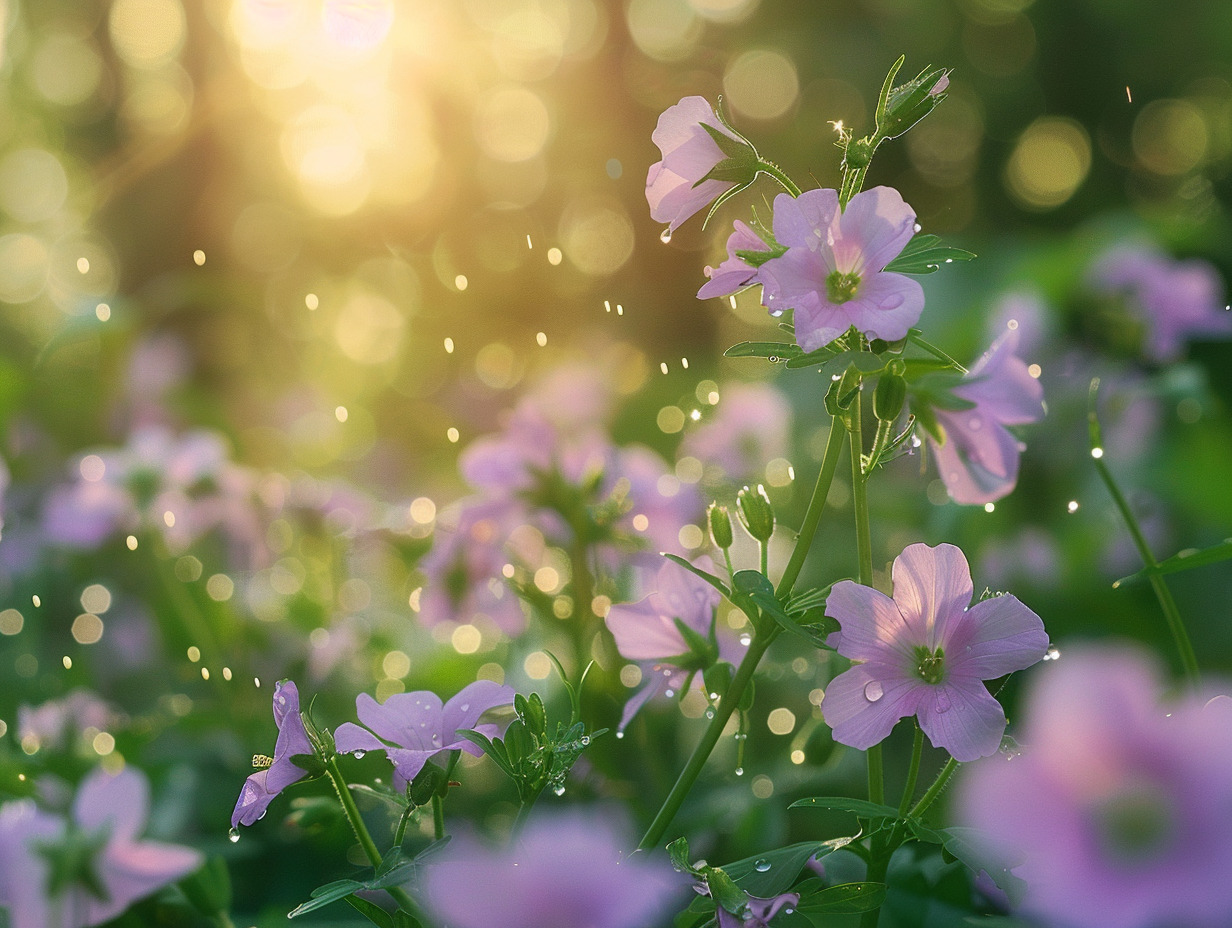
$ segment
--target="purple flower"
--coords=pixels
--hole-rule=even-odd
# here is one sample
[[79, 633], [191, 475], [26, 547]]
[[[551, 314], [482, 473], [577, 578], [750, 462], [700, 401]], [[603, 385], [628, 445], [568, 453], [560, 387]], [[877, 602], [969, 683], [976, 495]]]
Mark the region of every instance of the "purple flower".
[[270, 803], [282, 790], [306, 776], [307, 771], [295, 763], [296, 756], [315, 755], [313, 744], [309, 738], [300, 713], [300, 701], [296, 685], [290, 681], [281, 681], [276, 684], [273, 699], [273, 712], [278, 732], [272, 764], [247, 777], [230, 820], [233, 827], [251, 825], [264, 816]]
[[666, 920], [676, 902], [683, 883], [662, 858], [621, 859], [621, 849], [632, 846], [622, 825], [593, 810], [532, 819], [513, 847], [497, 850], [465, 837], [455, 839], [439, 861], [430, 865], [423, 881], [428, 905], [442, 922], [456, 928], [638, 928]]
[[[647, 177], [646, 194], [652, 217], [656, 221], [669, 223], [668, 232], [672, 232], [687, 219], [737, 185], [748, 185], [756, 175], [756, 155], [749, 143], [724, 126], [708, 101], [700, 96], [688, 96], [661, 114], [651, 138], [663, 153], [663, 159], [651, 165]], [[724, 179], [705, 179], [720, 163], [730, 159], [737, 147], [747, 150], [747, 177]], [[722, 147], [704, 126], [708, 126], [732, 142]]]
[[[727, 637], [719, 638], [715, 633], [715, 610], [721, 600], [718, 591], [703, 580], [674, 563], [666, 562], [659, 567], [652, 592], [637, 603], [612, 605], [605, 620], [621, 655], [628, 660], [642, 662], [647, 684], [626, 704], [619, 727], [622, 732], [636, 713], [648, 700], [661, 694], [671, 696], [687, 685], [691, 676], [720, 659], [733, 663], [739, 659], [738, 647]], [[706, 654], [697, 654], [678, 626], [678, 622], [709, 642], [713, 650]], [[713, 573], [714, 565], [706, 556], [694, 562], [702, 570]]]
[[32, 800], [21, 800], [0, 806], [0, 906], [7, 907], [12, 928], [82, 928], [108, 921], [126, 910], [130, 904], [197, 869], [203, 861], [202, 854], [186, 847], [137, 839], [148, 818], [149, 801], [147, 780], [138, 770], [127, 767], [113, 774], [96, 767], [80, 784], [68, 821], [39, 809]]
[[870, 336], [892, 341], [903, 338], [920, 317], [925, 301], [920, 283], [901, 274], [884, 272], [885, 266], [897, 257], [915, 233], [915, 213], [894, 189], [882, 186], [856, 194], [841, 212], [835, 189], [809, 190], [796, 199], [784, 193], [775, 198], [773, 228], [775, 239], [787, 248], [786, 253], [763, 264], [758, 273], [764, 287], [766, 304], [772, 311], [793, 308], [796, 340], [805, 351], [812, 351], [830, 343], [852, 327]]
[[763, 252], [767, 250], [767, 244], [747, 223], [737, 220], [734, 224], [734, 231], [729, 237], [726, 244], [727, 259], [716, 268], [706, 267], [705, 274], [710, 280], [699, 289], [697, 296], [701, 299], [731, 295], [758, 282], [758, 269], [745, 262], [736, 252], [742, 251]]
[[99, 731], [107, 729], [117, 717], [112, 707], [92, 691], [82, 688], [72, 690], [64, 699], [44, 702], [36, 707], [20, 706], [18, 710], [18, 734], [24, 748], [31, 744], [36, 748], [56, 750], [74, 747], [76, 741], [88, 729]]
[[1009, 330], [1000, 337], [952, 391], [957, 398], [976, 404], [971, 408], [960, 410], [933, 409], [933, 414], [944, 438], [943, 442], [929, 433], [930, 444], [936, 456], [940, 475], [952, 499], [961, 504], [977, 505], [995, 501], [1010, 493], [1016, 484], [1022, 446], [1004, 426], [1037, 422], [1044, 414], [1042, 385], [1029, 373], [1026, 364], [1015, 354], [1018, 343], [1018, 330]]
[[426, 691], [393, 694], [382, 705], [367, 693], [360, 693], [356, 703], [357, 715], [369, 731], [353, 723], [342, 723], [335, 732], [335, 744], [339, 753], [356, 753], [376, 750], [385, 752], [395, 769], [394, 780], [397, 789], [403, 790], [433, 756], [445, 751], [462, 750], [475, 756], [482, 756], [481, 748], [457, 734], [461, 730], [474, 730], [491, 737], [497, 736], [502, 727], [494, 723], [479, 724], [479, 718], [492, 709], [512, 704], [515, 690], [485, 679], [469, 684], [444, 705], [436, 694]]
[[1024, 859], [1014, 872], [1028, 883], [1023, 908], [1048, 924], [1077, 928], [1153, 928], [1160, 925], [1212, 928], [1232, 925], [1232, 883], [1227, 876], [1232, 856], [1232, 719], [1227, 698], [1187, 697], [1161, 704], [1160, 694], [1171, 687], [1161, 681], [1155, 663], [1136, 651], [1108, 646], [1067, 649], [1057, 663], [1036, 673], [1026, 699], [1020, 756], [991, 758], [969, 768], [960, 781], [956, 798], [959, 820], [985, 832], [1007, 857]]
[[967, 561], [956, 546], [912, 544], [895, 559], [892, 571], [893, 599], [869, 587], [845, 580], [833, 585], [825, 612], [842, 624], [836, 646], [839, 653], [858, 662], [831, 682], [825, 691], [821, 710], [837, 741], [864, 750], [884, 740], [900, 719], [914, 715], [934, 746], [946, 749], [958, 761], [968, 761], [997, 752], [1006, 726], [1004, 711], [982, 682], [1030, 666], [1044, 657], [1050, 642], [1039, 617], [1011, 595], [1000, 595], [969, 606], [973, 588]]
[[732, 480], [760, 477], [768, 461], [782, 457], [788, 452], [792, 418], [791, 406], [782, 391], [767, 383], [735, 383], [724, 387], [720, 392], [720, 399], [713, 414], [686, 434], [681, 444], [680, 453], [698, 458], [705, 465], [716, 465]]
[[1232, 334], [1232, 315], [1225, 310], [1223, 286], [1215, 267], [1200, 259], [1176, 261], [1154, 248], [1143, 246], [1119, 246], [1111, 249], [1095, 262], [1090, 273], [1091, 285], [1101, 292], [1125, 296], [1127, 309], [1144, 328], [1142, 352], [1150, 360], [1161, 362], [1173, 360], [1180, 355], [1187, 338], [1207, 336], [1225, 338]]

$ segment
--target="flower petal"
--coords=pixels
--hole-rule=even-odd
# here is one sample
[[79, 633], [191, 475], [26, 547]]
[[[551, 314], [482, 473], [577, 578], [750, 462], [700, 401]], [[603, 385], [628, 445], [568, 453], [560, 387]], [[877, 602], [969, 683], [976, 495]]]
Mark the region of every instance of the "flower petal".
[[88, 830], [109, 829], [112, 840], [134, 840], [145, 826], [149, 807], [149, 787], [145, 777], [133, 769], [125, 767], [113, 774], [96, 767], [82, 782], [73, 803], [73, 818]]
[[978, 680], [992, 679], [1033, 665], [1043, 658], [1049, 646], [1049, 637], [1039, 616], [1012, 595], [1003, 595], [978, 602], [967, 611], [950, 617], [941, 632], [942, 642], [945, 649], [947, 673], [957, 677]]
[[947, 750], [955, 760], [962, 762], [970, 761], [997, 753], [1006, 725], [1006, 718], [1002, 707], [980, 681], [949, 680], [943, 684], [925, 687], [930, 691], [919, 701], [917, 714], [921, 728], [934, 746]]
[[490, 680], [478, 680], [466, 686], [443, 706], [441, 732], [446, 741], [455, 741], [457, 730], [474, 729], [480, 717], [490, 710], [498, 707], [512, 705], [516, 691], [512, 687], [502, 685]]
[[338, 726], [334, 733], [335, 747], [338, 752], [347, 754], [371, 750], [385, 750], [387, 746], [368, 730], [350, 722], [346, 722]]
[[897, 190], [883, 185], [856, 194], [847, 205], [838, 222], [841, 235], [833, 246], [836, 265], [840, 270], [870, 275], [879, 272], [892, 260], [899, 255], [915, 233], [916, 214]]
[[910, 631], [894, 601], [877, 590], [845, 579], [833, 585], [826, 603], [826, 614], [841, 624], [837, 647], [838, 653], [855, 660], [883, 660], [894, 663], [900, 657], [910, 662], [913, 655]]
[[429, 691], [416, 692], [392, 694], [382, 705], [366, 692], [358, 695], [356, 703], [357, 714], [361, 722], [384, 740], [408, 748], [431, 747], [431, 734], [441, 734], [442, 701], [437, 695]]
[[828, 258], [832, 257], [829, 246], [832, 237], [831, 228], [839, 213], [838, 192], [830, 187], [805, 191], [798, 199], [782, 193], [775, 198], [773, 224], [774, 237], [780, 244], [792, 247], [803, 247], [813, 251], [824, 249]]
[[1012, 329], [999, 336], [991, 347], [972, 368], [964, 382], [954, 390], [957, 395], [977, 403], [979, 412], [1003, 424], [1023, 424], [1038, 421], [1044, 414], [1042, 384], [1032, 377], [1025, 362], [1016, 355], [1020, 339], [1019, 330]]
[[900, 669], [878, 662], [856, 665], [832, 680], [826, 688], [821, 707], [824, 720], [830, 725], [835, 741], [863, 750], [879, 743], [887, 737], [899, 720], [914, 714], [922, 690], [929, 688], [927, 684], [907, 677]]
[[920, 319], [925, 303], [923, 289], [918, 281], [901, 274], [881, 272], [867, 277], [862, 281], [856, 298], [839, 306], [853, 326], [871, 336], [893, 341], [905, 338], [910, 328]]
[[975, 443], [970, 442], [971, 432], [950, 427], [951, 415], [938, 413], [937, 418], [946, 428], [946, 442], [940, 445], [929, 440], [937, 460], [938, 470], [949, 494], [954, 501], [963, 505], [980, 505], [1000, 499], [1013, 490], [1016, 484], [1019, 466], [1019, 449], [1017, 441], [1002, 428], [994, 423], [989, 424]]
[[267, 770], [260, 770], [251, 775], [245, 780], [233, 811], [231, 822], [233, 828], [242, 825], [250, 826], [264, 816], [268, 806], [276, 794], [268, 790], [266, 786]]
[[939, 646], [937, 623], [952, 614], [962, 612], [971, 601], [973, 586], [967, 561], [961, 550], [954, 545], [944, 544], [932, 547], [922, 544], [911, 544], [895, 559], [892, 570], [894, 600], [906, 623], [911, 628], [915, 637], [912, 643], [918, 643], [932, 650]]

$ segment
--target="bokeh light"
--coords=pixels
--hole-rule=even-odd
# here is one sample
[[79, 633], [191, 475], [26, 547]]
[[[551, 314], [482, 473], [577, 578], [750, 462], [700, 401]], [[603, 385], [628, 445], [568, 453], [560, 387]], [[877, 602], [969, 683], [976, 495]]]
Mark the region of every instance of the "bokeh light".
[[1069, 200], [1090, 172], [1092, 153], [1090, 139], [1085, 129], [1077, 122], [1063, 117], [1041, 117], [1028, 126], [1019, 138], [1007, 164], [1005, 174], [1007, 189], [1022, 206], [1034, 210], [1045, 210], [1057, 207]]

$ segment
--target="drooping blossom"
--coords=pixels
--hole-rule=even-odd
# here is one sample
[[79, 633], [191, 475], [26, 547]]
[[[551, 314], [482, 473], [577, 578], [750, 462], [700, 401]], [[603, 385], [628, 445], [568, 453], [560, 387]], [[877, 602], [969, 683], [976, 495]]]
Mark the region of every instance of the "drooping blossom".
[[1042, 385], [1029, 373], [1027, 365], [1017, 355], [1018, 331], [1010, 328], [1000, 337], [951, 392], [961, 400], [974, 403], [973, 407], [959, 410], [934, 408], [932, 413], [944, 437], [942, 442], [929, 432], [927, 436], [937, 462], [940, 475], [952, 500], [965, 505], [981, 505], [1000, 499], [1012, 491], [1017, 481], [1022, 444], [1005, 427], [1039, 421], [1044, 413]]
[[441, 921], [455, 928], [634, 928], [665, 921], [680, 902], [684, 883], [662, 856], [622, 858], [623, 850], [633, 846], [622, 820], [612, 818], [605, 810], [592, 809], [532, 818], [512, 847], [496, 849], [466, 836], [455, 838], [437, 861], [428, 866], [423, 883], [427, 905]]
[[297, 756], [314, 755], [314, 748], [305, 728], [300, 712], [300, 701], [296, 685], [290, 681], [281, 681], [276, 684], [273, 699], [273, 715], [279, 731], [271, 764], [249, 776], [243, 785], [231, 819], [232, 826], [251, 825], [264, 816], [271, 801], [284, 789], [306, 776], [308, 771], [294, 762]]
[[774, 199], [774, 239], [788, 251], [764, 263], [757, 273], [763, 284], [765, 301], [772, 313], [792, 308], [796, 341], [807, 352], [823, 347], [853, 327], [869, 336], [892, 341], [904, 338], [920, 316], [925, 302], [921, 285], [910, 277], [883, 270], [900, 253], [915, 233], [915, 213], [896, 190], [882, 186], [861, 192], [852, 198], [844, 211], [840, 209], [837, 190], [813, 189], [796, 198], [783, 193]]
[[[612, 605], [605, 620], [623, 658], [641, 663], [646, 685], [626, 703], [620, 724], [620, 731], [625, 728], [639, 709], [649, 700], [662, 694], [674, 695], [688, 684], [689, 678], [721, 658], [733, 664], [739, 660], [739, 647], [726, 635], [720, 636], [716, 628], [715, 611], [720, 599], [718, 591], [700, 578], [671, 561], [659, 566], [651, 592], [637, 603]], [[676, 623], [681, 623], [709, 643], [708, 653], [697, 654]], [[714, 564], [705, 556], [695, 560], [695, 566], [707, 572], [714, 572]]]
[[1066, 648], [1058, 662], [1036, 672], [1025, 700], [1024, 720], [1017, 732], [1022, 754], [989, 758], [965, 770], [956, 790], [957, 819], [984, 832], [1009, 860], [1023, 860], [1013, 871], [1027, 882], [1022, 909], [1059, 928], [1153, 928], [1164, 925], [1216, 928], [1232, 924], [1232, 881], [1227, 879], [1232, 843], [1232, 699], [1190, 695], [1169, 702], [1160, 697], [1167, 689], [1153, 660], [1124, 646]]
[[[748, 142], [723, 125], [710, 103], [702, 96], [688, 96], [660, 114], [652, 139], [664, 157], [650, 166], [647, 177], [646, 194], [652, 218], [668, 224], [669, 233], [685, 221], [735, 186], [753, 181], [756, 174], [756, 156]], [[704, 179], [729, 156], [703, 126], [708, 126], [730, 140], [731, 144], [747, 150], [748, 177], [728, 179]]]
[[401, 791], [420, 771], [431, 758], [445, 751], [462, 750], [481, 757], [482, 749], [458, 734], [459, 730], [474, 730], [491, 737], [499, 735], [503, 727], [496, 722], [478, 722], [487, 711], [513, 704], [515, 690], [485, 679], [469, 684], [445, 704], [435, 693], [427, 691], [392, 694], [382, 705], [367, 693], [361, 693], [356, 700], [357, 715], [366, 729], [353, 723], [344, 723], [335, 730], [335, 746], [340, 753], [383, 751], [394, 766], [394, 784]]
[[124, 912], [131, 904], [198, 869], [204, 858], [197, 850], [167, 843], [139, 840], [149, 814], [149, 786], [143, 774], [128, 766], [112, 774], [99, 767], [87, 775], [76, 792], [68, 819], [42, 810], [29, 798], [0, 806], [0, 907], [7, 908], [11, 928], [84, 928], [104, 923]]
[[712, 413], [694, 427], [686, 430], [679, 453], [697, 458], [705, 467], [716, 466], [728, 480], [762, 479], [767, 462], [784, 457], [789, 449], [792, 418], [791, 406], [782, 391], [768, 383], [731, 383], [719, 390], [719, 400]]
[[1190, 338], [1227, 338], [1232, 335], [1232, 314], [1225, 309], [1224, 287], [1217, 270], [1209, 263], [1201, 259], [1175, 260], [1152, 246], [1122, 245], [1111, 249], [1096, 260], [1089, 274], [1091, 285], [1100, 292], [1123, 297], [1128, 311], [1142, 328], [1142, 352], [1150, 361], [1165, 362], [1176, 359]]
[[1007, 723], [1004, 711], [982, 682], [1030, 666], [1043, 658], [1050, 644], [1039, 617], [1012, 595], [1001, 595], [971, 604], [973, 587], [967, 561], [957, 546], [912, 544], [895, 559], [892, 570], [893, 598], [849, 580], [836, 583], [828, 596], [826, 613], [842, 625], [835, 644], [840, 654], [858, 662], [828, 684], [821, 709], [836, 741], [864, 750], [884, 740], [899, 720], [914, 715], [934, 746], [946, 749], [958, 761], [968, 761], [997, 752]]
[[757, 275], [758, 269], [747, 263], [737, 252], [766, 252], [768, 245], [749, 225], [736, 219], [733, 232], [729, 237], [726, 244], [727, 258], [716, 268], [706, 267], [704, 272], [709, 281], [700, 288], [697, 295], [699, 299], [728, 296], [759, 282]]

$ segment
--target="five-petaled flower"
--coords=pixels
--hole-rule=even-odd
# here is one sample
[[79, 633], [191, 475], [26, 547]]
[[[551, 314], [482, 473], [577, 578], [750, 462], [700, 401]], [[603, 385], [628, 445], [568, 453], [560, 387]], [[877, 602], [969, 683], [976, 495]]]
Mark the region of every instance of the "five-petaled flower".
[[781, 193], [774, 201], [773, 231], [775, 240], [787, 251], [765, 262], [758, 271], [767, 307], [774, 313], [791, 307], [797, 343], [807, 352], [825, 346], [853, 327], [869, 336], [892, 341], [904, 338], [920, 317], [925, 302], [921, 284], [904, 275], [883, 270], [897, 256], [915, 234], [915, 213], [896, 190], [882, 186], [859, 193], [841, 210], [837, 191], [830, 189], [809, 190], [796, 199]]
[[264, 816], [270, 803], [282, 790], [306, 776], [308, 771], [294, 761], [296, 757], [313, 756], [315, 752], [301, 716], [299, 695], [296, 685], [290, 681], [280, 681], [276, 685], [273, 697], [273, 714], [279, 732], [272, 761], [268, 766], [249, 776], [243, 786], [232, 816], [232, 826], [251, 825]]
[[382, 704], [366, 693], [360, 693], [356, 703], [357, 715], [369, 731], [353, 723], [342, 723], [334, 733], [336, 749], [341, 753], [361, 753], [371, 750], [383, 751], [394, 766], [394, 781], [397, 789], [402, 790], [420, 771], [431, 757], [445, 751], [462, 750], [475, 756], [481, 756], [481, 748], [457, 734], [462, 730], [474, 730], [491, 737], [497, 736], [502, 728], [496, 723], [479, 723], [480, 717], [490, 710], [512, 704], [515, 690], [488, 680], [480, 680], [468, 685], [446, 703], [430, 691], [393, 694]]
[[[667, 223], [669, 233], [706, 206], [737, 186], [747, 186], [757, 175], [757, 156], [751, 145], [723, 124], [708, 101], [702, 96], [689, 96], [663, 111], [651, 138], [663, 154], [662, 160], [651, 165], [647, 177], [646, 194], [652, 218]], [[732, 168], [719, 178], [711, 174], [722, 164]]]
[[733, 222], [734, 230], [727, 240], [726, 247], [727, 258], [715, 268], [705, 267], [705, 274], [710, 280], [698, 290], [698, 299], [727, 296], [758, 283], [757, 268], [745, 261], [740, 252], [765, 254], [771, 248], [754, 229], [739, 219]]
[[995, 501], [1012, 491], [1016, 484], [1022, 445], [1004, 426], [1037, 422], [1044, 414], [1042, 386], [1016, 354], [1019, 336], [1017, 330], [1008, 330], [996, 340], [989, 350], [952, 391], [955, 397], [975, 406], [961, 410], [933, 408], [931, 413], [940, 434], [927, 434], [937, 460], [940, 475], [950, 496], [961, 505], [980, 505]]
[[893, 598], [849, 580], [833, 585], [825, 612], [842, 624], [835, 643], [839, 653], [858, 662], [829, 683], [822, 704], [822, 712], [837, 741], [864, 750], [884, 740], [899, 720], [914, 715], [933, 744], [948, 751], [958, 761], [968, 761], [997, 752], [1006, 726], [1006, 714], [982, 682], [1030, 666], [1043, 658], [1050, 643], [1040, 618], [1012, 595], [1000, 595], [969, 606], [973, 588], [967, 561], [957, 546], [912, 544], [895, 559], [892, 570]]
[[0, 907], [7, 907], [11, 928], [80, 928], [104, 923], [123, 913], [132, 903], [195, 871], [204, 860], [197, 850], [166, 843], [138, 840], [149, 813], [149, 786], [143, 774], [127, 766], [114, 774], [97, 767], [81, 782], [68, 820], [40, 810], [31, 799], [7, 803], [0, 810]]

